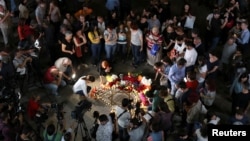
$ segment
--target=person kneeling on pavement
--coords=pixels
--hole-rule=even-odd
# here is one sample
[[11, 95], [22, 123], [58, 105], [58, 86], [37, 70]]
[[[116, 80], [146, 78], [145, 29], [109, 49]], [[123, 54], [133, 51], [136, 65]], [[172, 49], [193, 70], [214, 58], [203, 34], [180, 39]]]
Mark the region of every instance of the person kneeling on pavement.
[[90, 92], [91, 88], [92, 87], [88, 86], [88, 84], [93, 82], [95, 81], [95, 77], [90, 75], [86, 75], [88, 76], [83, 76], [79, 78], [75, 84], [73, 86], [73, 91], [75, 94], [79, 94], [80, 96], [89, 97], [88, 93]]
[[46, 70], [48, 71], [46, 71], [43, 79], [44, 85], [47, 90], [54, 95], [58, 96], [58, 90], [59, 86], [63, 87], [66, 86], [66, 82], [62, 79], [63, 77], [63, 72], [59, 71], [55, 66], [51, 66], [51, 67]]

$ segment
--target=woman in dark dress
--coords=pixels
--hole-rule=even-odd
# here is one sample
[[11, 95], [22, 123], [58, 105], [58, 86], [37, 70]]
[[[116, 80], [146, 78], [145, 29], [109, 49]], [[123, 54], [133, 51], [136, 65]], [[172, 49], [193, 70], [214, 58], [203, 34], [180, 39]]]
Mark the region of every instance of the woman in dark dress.
[[66, 31], [65, 34], [65, 38], [60, 42], [62, 42], [61, 45], [61, 57], [66, 57], [70, 58], [73, 63], [73, 65], [76, 65], [75, 56], [74, 43], [72, 39], [73, 35], [71, 31]]

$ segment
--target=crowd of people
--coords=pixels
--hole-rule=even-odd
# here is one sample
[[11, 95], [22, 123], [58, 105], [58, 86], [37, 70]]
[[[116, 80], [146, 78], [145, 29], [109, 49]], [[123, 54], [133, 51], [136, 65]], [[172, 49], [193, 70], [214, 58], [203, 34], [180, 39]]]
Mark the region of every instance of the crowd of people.
[[[179, 8], [181, 15], [173, 15], [171, 0], [151, 0], [148, 6], [141, 9], [132, 9], [132, 0], [107, 0], [103, 8], [107, 10], [107, 15], [95, 14], [95, 7], [90, 7], [89, 2], [75, 1], [71, 2], [76, 6], [74, 10], [68, 8], [64, 0], [38, 0], [34, 1], [22, 0], [18, 3], [13, 0], [8, 1], [0, 0], [0, 27], [4, 43], [4, 48], [8, 50], [13, 43], [12, 32], [17, 32], [18, 38], [14, 46], [14, 54], [3, 50], [0, 54], [0, 88], [20, 88], [21, 93], [25, 93], [26, 81], [36, 78], [51, 96], [60, 96], [57, 90], [69, 85], [73, 85], [73, 92], [80, 95], [84, 98], [89, 98], [88, 94], [91, 88], [87, 84], [95, 81], [95, 76], [85, 75], [74, 81], [76, 71], [87, 64], [97, 67], [100, 76], [101, 84], [106, 80], [102, 77], [116, 71], [114, 66], [118, 63], [130, 62], [133, 68], [140, 69], [145, 63], [153, 68], [156, 74], [150, 90], [145, 93], [150, 103], [146, 111], [141, 111], [131, 115], [130, 110], [131, 103], [129, 99], [123, 99], [121, 106], [116, 108], [116, 117], [104, 113], [98, 117], [99, 123], [95, 140], [100, 141], [114, 141], [116, 132], [120, 141], [136, 141], [144, 140], [155, 141], [166, 140], [169, 134], [177, 129], [173, 122], [173, 117], [177, 115], [181, 117], [181, 123], [176, 137], [177, 141], [194, 139], [199, 140], [208, 140], [206, 132], [208, 124], [219, 125], [220, 120], [213, 108], [220, 80], [224, 81], [231, 88], [227, 95], [231, 96], [232, 105], [230, 117], [225, 124], [245, 125], [249, 124], [248, 114], [250, 96], [249, 91], [250, 87], [249, 70], [249, 41], [250, 37], [248, 16], [249, 10], [247, 1], [241, 0], [215, 0], [207, 1], [199, 0], [198, 5], [204, 4], [211, 12], [203, 19], [197, 19], [192, 6], [198, 2], [186, 0], [184, 5]], [[22, 140], [28, 140], [32, 133], [31, 129], [25, 126], [22, 112], [12, 112], [14, 106], [2, 102], [0, 110], [0, 130], [5, 141]], [[72, 130], [73, 126], [64, 133], [56, 129], [55, 125], [51, 124], [46, 126], [42, 137], [46, 140], [72, 140]], [[46, 109], [51, 107], [51, 103], [39, 103], [40, 97], [35, 95], [29, 100], [28, 118], [33, 119], [37, 112], [45, 113]], [[42, 54], [49, 60], [49, 65], [45, 67], [40, 64]], [[197, 21], [205, 19], [205, 30], [198, 26]], [[18, 17], [18, 26], [11, 25], [13, 17]], [[89, 54], [91, 59], [87, 62]]]

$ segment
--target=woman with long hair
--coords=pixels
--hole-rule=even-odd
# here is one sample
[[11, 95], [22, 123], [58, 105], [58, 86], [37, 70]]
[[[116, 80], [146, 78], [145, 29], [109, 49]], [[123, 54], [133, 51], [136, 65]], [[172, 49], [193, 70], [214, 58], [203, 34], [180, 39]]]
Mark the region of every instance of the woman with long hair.
[[92, 64], [96, 66], [99, 63], [101, 54], [101, 40], [103, 37], [100, 32], [96, 24], [92, 26], [91, 26], [89, 31], [88, 33], [88, 37], [91, 43], [91, 47], [92, 57], [91, 57], [92, 59], [91, 60]]
[[74, 50], [75, 48], [75, 54], [77, 59], [78, 69], [79, 69], [81, 64], [83, 65], [84, 60], [83, 59], [83, 55], [84, 57], [83, 51], [82, 51], [87, 42], [86, 36], [85, 35], [82, 31], [81, 29], [78, 29], [73, 37], [73, 39], [75, 47]]

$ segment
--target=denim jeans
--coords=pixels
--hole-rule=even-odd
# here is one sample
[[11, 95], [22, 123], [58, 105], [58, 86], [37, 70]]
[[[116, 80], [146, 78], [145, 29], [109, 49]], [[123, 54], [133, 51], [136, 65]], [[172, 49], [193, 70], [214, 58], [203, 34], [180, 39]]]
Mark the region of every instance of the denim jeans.
[[59, 86], [63, 87], [66, 86], [66, 83], [63, 79], [58, 87], [56, 84], [52, 83], [44, 84], [44, 85], [47, 90], [48, 91], [54, 95], [58, 95], [58, 88]]
[[95, 65], [100, 61], [101, 51], [101, 43], [95, 44], [92, 43], [91, 45], [92, 59], [92, 64], [96, 64]]
[[211, 45], [210, 50], [214, 50], [217, 46], [220, 40], [220, 37], [214, 37], [213, 36]]
[[119, 125], [118, 124], [119, 130], [119, 137], [120, 141], [129, 141], [129, 136], [127, 130], [127, 128], [124, 128]]
[[132, 54], [133, 54], [134, 62], [135, 65], [139, 65], [140, 59], [140, 50], [141, 46], [139, 46], [131, 44]]
[[123, 59], [124, 60], [127, 52], [126, 48], [127, 50], [127, 44], [117, 44], [118, 48], [117, 46], [117, 50], [119, 54], [119, 56], [120, 54]]
[[108, 61], [113, 61], [113, 57], [115, 53], [116, 48], [116, 44], [114, 45], [109, 45], [105, 44], [106, 58]]

